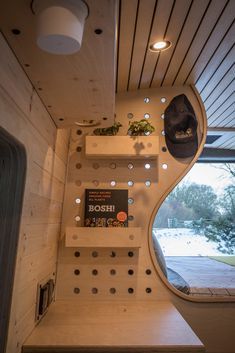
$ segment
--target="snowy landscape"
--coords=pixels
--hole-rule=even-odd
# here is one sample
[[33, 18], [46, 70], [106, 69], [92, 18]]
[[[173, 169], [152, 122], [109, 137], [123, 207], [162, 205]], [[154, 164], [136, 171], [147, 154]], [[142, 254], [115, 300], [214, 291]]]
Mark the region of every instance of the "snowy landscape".
[[169, 228], [159, 229], [153, 228], [153, 235], [156, 236], [161, 246], [163, 252], [165, 256], [210, 256], [223, 255], [217, 248], [218, 244], [214, 242], [210, 241], [203, 235], [195, 234], [193, 230], [185, 228]]

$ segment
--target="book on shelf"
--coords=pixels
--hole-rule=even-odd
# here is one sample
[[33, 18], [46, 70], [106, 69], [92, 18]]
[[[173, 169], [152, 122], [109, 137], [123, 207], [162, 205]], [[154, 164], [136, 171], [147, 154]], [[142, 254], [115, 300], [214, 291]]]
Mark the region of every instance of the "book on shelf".
[[85, 189], [85, 203], [84, 226], [87, 227], [128, 227], [128, 190], [118, 189], [114, 190], [110, 189]]

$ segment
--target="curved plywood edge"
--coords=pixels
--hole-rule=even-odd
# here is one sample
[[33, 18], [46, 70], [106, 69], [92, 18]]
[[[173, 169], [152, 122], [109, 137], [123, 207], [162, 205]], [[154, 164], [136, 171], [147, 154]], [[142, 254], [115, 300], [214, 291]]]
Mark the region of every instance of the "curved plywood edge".
[[199, 296], [195, 297], [185, 294], [181, 292], [171, 285], [163, 273], [156, 259], [156, 256], [153, 248], [152, 241], [152, 228], [155, 217], [161, 205], [165, 199], [181, 180], [182, 180], [197, 161], [203, 150], [206, 139], [207, 133], [207, 120], [205, 108], [201, 98], [195, 86], [192, 85], [190, 86], [192, 93], [197, 101], [200, 114], [197, 117], [199, 124], [199, 128], [201, 131], [201, 138], [196, 155], [190, 160], [185, 160], [185, 167], [177, 177], [177, 178], [173, 184], [169, 185], [169, 187], [161, 197], [158, 201], [154, 210], [152, 214], [151, 219], [149, 226], [149, 249], [151, 256], [153, 262], [159, 276], [165, 285], [175, 294], [183, 299], [188, 300], [194, 302], [233, 302], [234, 300], [229, 297], [213, 297]]

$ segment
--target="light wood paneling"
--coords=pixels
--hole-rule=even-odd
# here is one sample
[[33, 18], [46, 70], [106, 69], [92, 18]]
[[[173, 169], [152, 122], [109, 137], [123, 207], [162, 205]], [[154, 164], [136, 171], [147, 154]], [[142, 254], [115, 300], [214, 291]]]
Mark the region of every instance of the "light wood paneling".
[[44, 107], [18, 62], [1, 35], [0, 40], [0, 70], [1, 74], [0, 93], [0, 124], [11, 134], [25, 145], [27, 157], [27, 169], [23, 208], [14, 283], [14, 288], [8, 342], [7, 353], [17, 353], [21, 351], [21, 347], [23, 342], [35, 326], [36, 295], [38, 282], [48, 278], [55, 278], [58, 236], [60, 231], [61, 216], [67, 156], [66, 158], [68, 143], [68, 132], [61, 130], [58, 134], [54, 123]]

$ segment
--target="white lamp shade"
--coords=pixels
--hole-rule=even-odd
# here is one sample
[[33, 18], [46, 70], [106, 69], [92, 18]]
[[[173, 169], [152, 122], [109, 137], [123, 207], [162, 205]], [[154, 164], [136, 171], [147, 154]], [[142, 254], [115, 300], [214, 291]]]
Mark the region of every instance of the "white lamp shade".
[[66, 55], [75, 53], [80, 49], [82, 41], [85, 20], [88, 14], [88, 9], [85, 3], [80, 0], [73, 1], [69, 0], [50, 1], [38, 0], [38, 4], [40, 3], [38, 14], [37, 33], [37, 43], [40, 48], [45, 51], [53, 54]]

